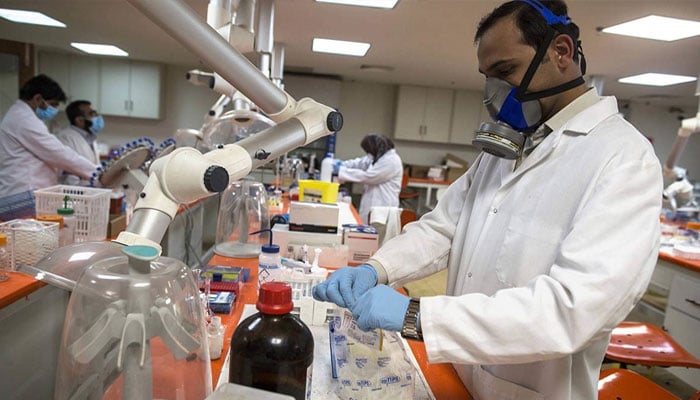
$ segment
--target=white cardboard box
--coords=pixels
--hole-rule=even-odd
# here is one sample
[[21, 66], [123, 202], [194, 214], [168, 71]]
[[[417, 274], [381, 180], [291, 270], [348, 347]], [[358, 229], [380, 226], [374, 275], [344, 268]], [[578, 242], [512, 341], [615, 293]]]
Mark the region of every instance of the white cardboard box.
[[294, 231], [315, 232], [334, 233], [338, 232], [339, 220], [339, 206], [335, 204], [304, 202], [291, 202], [289, 209], [289, 220], [290, 230]]
[[349, 258], [348, 260], [350, 265], [365, 263], [376, 252], [379, 246], [379, 237], [377, 231], [372, 226], [356, 225], [352, 225], [350, 226], [345, 226], [343, 229], [344, 234], [343, 243], [348, 246], [349, 252]]
[[315, 247], [322, 249], [319, 259], [319, 266], [324, 267], [340, 267], [348, 264], [348, 247], [342, 244], [343, 237], [341, 232], [333, 233], [302, 232], [289, 230], [289, 225], [276, 223], [272, 229], [273, 239], [273, 243], [280, 246], [280, 254], [284, 257], [296, 259], [299, 251], [304, 244], [308, 245], [308, 252], [309, 262], [313, 261]]

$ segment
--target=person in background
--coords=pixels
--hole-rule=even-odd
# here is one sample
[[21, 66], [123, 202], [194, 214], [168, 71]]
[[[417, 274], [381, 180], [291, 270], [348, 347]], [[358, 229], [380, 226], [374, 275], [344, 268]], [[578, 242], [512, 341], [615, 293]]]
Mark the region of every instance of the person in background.
[[[69, 121], [70, 125], [56, 134], [56, 135], [61, 142], [95, 164], [99, 164], [99, 156], [96, 147], [96, 134], [104, 128], [104, 122], [103, 118], [97, 111], [92, 108], [92, 104], [88, 101], [84, 100], [77, 100], [69, 104], [66, 108], [66, 114]], [[59, 178], [60, 183], [71, 185], [88, 185], [89, 181], [81, 178], [74, 174], [64, 171]]]
[[58, 104], [67, 99], [60, 86], [48, 76], [42, 74], [34, 77], [25, 83], [20, 89], [19, 98], [10, 108], [0, 124], [0, 195], [4, 196], [44, 188], [57, 184], [57, 170], [65, 170], [77, 175], [84, 179], [88, 179], [96, 168], [96, 163], [83, 157], [72, 149], [63, 145], [54, 135], [49, 132], [44, 122], [56, 117]]
[[361, 148], [367, 153], [365, 156], [345, 161], [337, 160], [334, 165], [334, 174], [337, 174], [339, 182], [355, 182], [362, 183], [364, 187], [359, 209], [359, 213], [365, 224], [369, 224], [369, 213], [371, 208], [377, 206], [398, 207], [403, 173], [402, 160], [394, 148], [393, 142], [385, 136], [378, 134], [370, 133], [365, 136], [361, 143]]
[[[485, 90], [488, 108], [501, 132], [524, 136], [521, 151], [506, 154], [485, 146], [467, 173], [451, 184], [435, 208], [385, 244], [363, 266], [341, 268], [312, 290], [315, 298], [350, 308], [361, 330], [383, 328], [414, 340], [424, 340], [429, 363], [451, 362], [474, 399], [542, 399], [573, 400], [597, 398], [599, 373], [612, 330], [626, 317], [645, 292], [658, 258], [662, 182], [661, 167], [649, 141], [619, 114], [615, 97], [599, 97], [594, 88], [588, 89], [582, 77], [586, 70], [577, 27], [567, 16], [567, 6], [562, 0], [517, 0], [504, 3], [480, 21], [475, 37], [479, 69], [486, 77]], [[446, 295], [410, 299], [387, 285], [399, 286], [446, 269], [448, 273]], [[515, 115], [532, 117], [525, 127]], [[504, 143], [494, 139], [493, 147]]]

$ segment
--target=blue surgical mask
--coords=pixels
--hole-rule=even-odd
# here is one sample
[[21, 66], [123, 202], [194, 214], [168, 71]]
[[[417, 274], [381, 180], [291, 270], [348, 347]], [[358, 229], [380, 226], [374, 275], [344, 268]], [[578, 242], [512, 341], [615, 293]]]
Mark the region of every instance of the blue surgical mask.
[[104, 121], [102, 115], [97, 115], [99, 116], [94, 117], [90, 120], [92, 124], [91, 125], [90, 129], [93, 133], [97, 133], [100, 131], [104, 128]]
[[37, 116], [42, 120], [44, 121], [48, 121], [52, 119], [57, 115], [58, 111], [58, 109], [54, 107], [49, 104], [46, 105], [48, 106], [44, 109], [37, 107], [36, 111], [35, 111]]

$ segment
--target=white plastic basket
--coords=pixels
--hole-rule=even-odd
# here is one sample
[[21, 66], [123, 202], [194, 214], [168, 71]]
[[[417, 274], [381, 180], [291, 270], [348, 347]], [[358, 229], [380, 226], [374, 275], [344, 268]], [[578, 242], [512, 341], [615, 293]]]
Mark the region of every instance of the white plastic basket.
[[18, 265], [28, 265], [32, 266], [58, 247], [59, 241], [59, 224], [55, 222], [38, 221], [31, 219], [14, 219], [0, 224], [0, 232], [5, 233], [8, 238], [8, 242], [9, 256], [12, 270], [16, 270]]
[[76, 219], [75, 236], [75, 242], [102, 240], [106, 239], [109, 219], [110, 189], [102, 189], [64, 185], [58, 185], [47, 188], [35, 190], [36, 215], [56, 214], [58, 208], [64, 207], [64, 198], [67, 194], [72, 200], [72, 205]]

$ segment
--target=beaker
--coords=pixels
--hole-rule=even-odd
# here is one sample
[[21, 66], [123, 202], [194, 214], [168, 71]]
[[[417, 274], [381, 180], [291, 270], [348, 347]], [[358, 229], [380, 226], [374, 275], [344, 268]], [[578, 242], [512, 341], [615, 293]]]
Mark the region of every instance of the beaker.
[[[80, 277], [72, 293], [66, 312], [60, 350], [54, 398], [58, 400], [77, 399], [204, 399], [211, 393], [211, 366], [202, 305], [198, 288], [191, 270], [178, 259], [157, 256], [157, 249], [147, 246], [127, 246], [118, 249], [106, 242], [100, 246], [89, 244], [102, 255]], [[84, 242], [71, 248], [88, 250]]]
[[267, 204], [267, 197], [264, 185], [260, 182], [245, 180], [232, 182], [224, 192], [221, 197], [217, 223], [215, 253], [224, 256], [242, 258], [253, 258], [258, 257], [262, 245], [268, 241], [269, 233], [251, 236], [249, 233], [270, 228]]

